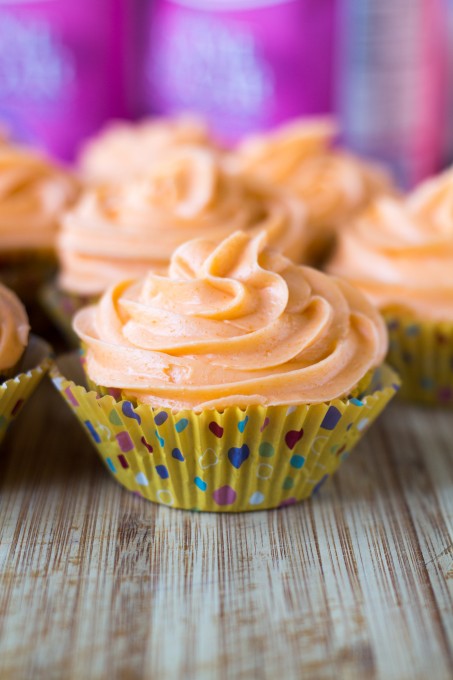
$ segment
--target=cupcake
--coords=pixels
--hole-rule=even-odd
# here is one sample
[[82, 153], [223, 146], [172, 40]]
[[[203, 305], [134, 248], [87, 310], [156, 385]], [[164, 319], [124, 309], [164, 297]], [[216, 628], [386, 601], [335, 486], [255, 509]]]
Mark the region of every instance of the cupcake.
[[388, 360], [401, 374], [403, 381], [402, 395], [407, 398], [431, 404], [442, 403], [453, 404], [453, 172], [449, 171], [443, 175], [427, 182], [405, 199], [381, 198], [341, 233], [336, 251], [328, 267], [329, 272], [343, 276], [363, 291], [385, 316], [390, 333], [390, 346]]
[[18, 413], [26, 400], [38, 385], [48, 366], [50, 351], [49, 346], [37, 338], [29, 337], [29, 323], [26, 310], [14, 292], [0, 284], [0, 441], [2, 440], [10, 422]]
[[298, 202], [276, 190], [233, 174], [224, 169], [221, 157], [209, 148], [186, 146], [168, 151], [159, 163], [152, 164], [147, 173], [118, 184], [103, 185], [87, 190], [76, 205], [64, 217], [58, 243], [60, 270], [57, 285], [47, 291], [47, 304], [64, 329], [77, 309], [94, 300], [115, 281], [143, 276], [149, 269], [165, 274], [174, 250], [187, 240], [204, 235], [217, 242], [239, 229], [255, 233], [261, 229], [268, 233], [270, 244], [296, 260], [304, 259], [308, 239], [303, 210]]
[[120, 182], [147, 171], [152, 161], [161, 160], [168, 150], [189, 144], [214, 148], [216, 146], [205, 123], [197, 117], [186, 115], [173, 118], [151, 118], [136, 122], [117, 121], [109, 124], [104, 130], [84, 145], [80, 153], [78, 164], [81, 175], [87, 183], [102, 183]]
[[231, 168], [248, 176], [258, 176], [263, 180], [287, 190], [302, 201], [308, 213], [308, 221], [312, 236], [310, 255], [313, 261], [320, 260], [327, 253], [338, 231], [374, 197], [380, 194], [394, 193], [395, 189], [388, 174], [378, 166], [362, 160], [348, 152], [332, 147], [337, 130], [331, 119], [315, 119], [289, 123], [272, 132], [245, 139], [230, 158]]
[[97, 304], [79, 311], [73, 324], [85, 350], [84, 367], [91, 391], [54, 371], [54, 383], [84, 425], [111, 473], [125, 486], [151, 500], [182, 508], [218, 511], [252, 510], [280, 506], [309, 497], [331, 475], [398, 388], [396, 375], [381, 363], [387, 349], [387, 334], [382, 318], [365, 297], [345, 282], [299, 264], [266, 247], [267, 233], [236, 232], [218, 244], [202, 239], [190, 241], [174, 252], [167, 276], [150, 272], [138, 281], [126, 281], [112, 286]]
[[0, 281], [12, 289], [27, 303], [33, 303], [40, 284], [56, 270], [55, 243], [59, 217], [63, 210], [75, 199], [76, 191], [75, 183], [68, 173], [54, 165], [38, 153], [3, 141], [0, 145]]

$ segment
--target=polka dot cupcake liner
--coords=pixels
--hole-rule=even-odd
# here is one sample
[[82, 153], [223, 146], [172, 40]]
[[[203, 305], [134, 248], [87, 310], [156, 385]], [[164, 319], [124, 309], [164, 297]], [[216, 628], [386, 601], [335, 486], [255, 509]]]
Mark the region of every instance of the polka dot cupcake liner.
[[445, 405], [453, 408], [453, 324], [449, 322], [430, 322], [394, 316], [385, 315], [389, 333], [389, 352], [387, 358], [388, 363], [400, 374], [402, 381], [401, 398], [430, 405]]
[[79, 346], [79, 340], [72, 328], [72, 320], [74, 316], [80, 309], [97, 301], [98, 296], [79, 295], [68, 293], [60, 290], [55, 281], [42, 286], [39, 293], [39, 301], [48, 316], [63, 335], [70, 347], [75, 348]]
[[18, 374], [13, 378], [8, 379], [0, 384], [0, 441], [2, 440], [10, 424], [19, 414], [27, 400], [37, 387], [43, 377], [50, 367], [52, 350], [48, 344], [39, 338], [32, 335], [25, 353], [18, 366]]
[[385, 365], [375, 372], [365, 394], [349, 399], [338, 399], [326, 404], [293, 406], [250, 406], [246, 408], [228, 407], [222, 412], [211, 410], [198, 413], [188, 410], [173, 412], [169, 409], [156, 409], [144, 404], [135, 406], [129, 401], [83, 388], [79, 358], [73, 356], [60, 365], [65, 377], [55, 365], [50, 373], [55, 386], [79, 420], [112, 476], [127, 489], [151, 501], [173, 507], [201, 511], [229, 512], [259, 510], [288, 505], [309, 497], [316, 492], [348, 456], [353, 447], [397, 391], [399, 384], [397, 374]]

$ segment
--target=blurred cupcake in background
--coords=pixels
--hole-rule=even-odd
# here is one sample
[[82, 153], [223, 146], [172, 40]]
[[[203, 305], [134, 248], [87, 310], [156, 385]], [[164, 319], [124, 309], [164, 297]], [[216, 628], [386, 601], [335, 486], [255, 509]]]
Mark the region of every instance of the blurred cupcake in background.
[[109, 287], [98, 303], [79, 311], [73, 325], [86, 351], [83, 364], [92, 392], [73, 373], [53, 374], [56, 387], [83, 424], [113, 476], [125, 486], [153, 501], [184, 508], [225, 512], [270, 508], [295, 502], [311, 495], [327, 480], [396, 391], [398, 379], [392, 371], [381, 365], [387, 349], [387, 336], [384, 321], [365, 297], [345, 282], [294, 262], [267, 246], [268, 234], [264, 230], [257, 234], [237, 231], [218, 244], [206, 239], [190, 240], [175, 251], [166, 276], [150, 272], [139, 281], [124, 281]]
[[63, 211], [75, 201], [78, 190], [77, 185], [73, 177], [66, 171], [35, 151], [15, 145], [4, 139], [0, 145], [0, 281], [15, 291], [27, 305], [33, 305], [39, 285], [55, 272], [56, 267], [55, 244], [59, 219]]
[[48, 307], [62, 327], [68, 329], [73, 313], [105, 291], [107, 287], [118, 280], [143, 276], [150, 269], [158, 273], [165, 273], [174, 250], [189, 239], [205, 236], [218, 242], [239, 229], [253, 233], [264, 230], [268, 235], [270, 245], [297, 261], [304, 260], [308, 239], [304, 211], [298, 201], [257, 181], [229, 173], [223, 166], [222, 157], [213, 150], [198, 146], [181, 146], [167, 151], [150, 165], [147, 172], [122, 182], [100, 185], [87, 190], [72, 210], [64, 216], [58, 242], [60, 272], [56, 285], [47, 288], [45, 295]]
[[344, 277], [361, 289], [384, 313], [390, 333], [390, 347], [388, 360], [401, 374], [403, 381], [402, 395], [407, 398], [432, 404], [439, 403], [453, 404], [453, 171], [451, 170], [423, 184], [405, 199], [381, 198], [341, 232], [336, 251], [328, 266], [330, 272]]
[[85, 143], [81, 150], [78, 163], [80, 174], [84, 181], [90, 183], [120, 182], [148, 171], [150, 164], [162, 158], [166, 151], [182, 145], [191, 144], [215, 149], [217, 145], [211, 134], [207, 125], [201, 118], [187, 115], [171, 118], [150, 118], [137, 122], [121, 121], [111, 122], [97, 135]]
[[332, 244], [335, 236], [348, 221], [368, 204], [377, 195], [395, 193], [395, 188], [390, 177], [380, 166], [367, 162], [348, 152], [333, 146], [337, 130], [333, 120], [326, 118], [293, 121], [271, 132], [246, 138], [229, 158], [232, 169], [250, 176], [256, 176], [269, 183], [287, 190], [303, 202], [307, 210], [312, 239], [309, 256], [312, 260], [319, 261], [325, 256]]
[[29, 335], [30, 328], [28, 316], [24, 306], [13, 291], [0, 284], [0, 441], [2, 440], [9, 424], [17, 415], [27, 399], [37, 386], [49, 366], [50, 360], [50, 347], [43, 341], [36, 337]]

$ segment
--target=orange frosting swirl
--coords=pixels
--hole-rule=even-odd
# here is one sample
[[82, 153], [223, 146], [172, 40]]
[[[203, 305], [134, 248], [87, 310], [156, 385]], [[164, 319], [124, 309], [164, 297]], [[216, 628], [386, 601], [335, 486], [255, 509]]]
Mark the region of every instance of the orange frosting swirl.
[[161, 162], [152, 164], [147, 173], [121, 185], [112, 184], [91, 189], [81, 199], [76, 207], [65, 216], [59, 240], [59, 251], [61, 266], [60, 285], [64, 290], [84, 294], [98, 294], [118, 279], [144, 275], [150, 268], [161, 273], [166, 271], [173, 251], [188, 239], [206, 236], [215, 242], [240, 229], [255, 232], [262, 228], [269, 234], [269, 244], [296, 259], [302, 258], [307, 242], [304, 213], [298, 202], [274, 190], [229, 173], [223, 166], [221, 158], [216, 152], [202, 147], [187, 146], [169, 151]]
[[333, 231], [366, 205], [373, 196], [382, 193], [393, 193], [392, 183], [388, 175], [377, 165], [362, 161], [351, 154], [331, 148], [337, 131], [333, 120], [320, 118], [306, 121], [297, 121], [283, 126], [274, 132], [250, 138], [240, 145], [231, 161], [233, 167], [247, 174], [255, 175], [289, 190], [306, 204], [309, 224], [319, 231]]
[[0, 250], [11, 251], [27, 249], [50, 250], [54, 248], [60, 213], [76, 198], [76, 184], [69, 174], [53, 165], [46, 159], [36, 153], [23, 148], [6, 143], [0, 145]]
[[137, 123], [122, 121], [111, 123], [99, 134], [84, 145], [79, 156], [79, 165], [82, 175], [88, 182], [95, 183], [113, 182], [126, 180], [132, 176], [145, 173], [153, 161], [164, 159], [167, 151], [181, 145], [191, 144], [209, 147], [215, 146], [205, 123], [197, 117], [185, 115], [173, 118], [159, 118], [145, 119]]
[[29, 326], [27, 314], [22, 304], [14, 293], [0, 283], [0, 372], [12, 368], [20, 359], [28, 342]]
[[200, 409], [252, 404], [292, 404], [324, 402], [349, 393], [369, 370], [381, 362], [388, 348], [384, 321], [363, 295], [344, 282], [316, 270], [295, 264], [277, 252], [266, 248], [266, 233], [253, 236], [243, 232], [236, 232], [218, 245], [201, 239], [186, 243], [174, 253], [167, 278], [151, 273], [137, 282], [126, 281], [110, 288], [96, 305], [84, 309], [75, 316], [74, 329], [87, 348], [86, 365], [88, 375], [97, 384], [122, 390], [127, 396], [155, 406]]
[[415, 317], [436, 320], [453, 320], [453, 172], [451, 171], [426, 183], [404, 200], [382, 198], [374, 203], [365, 213], [342, 232], [336, 252], [329, 266], [329, 271], [345, 277], [360, 288], [382, 311], [404, 313]]

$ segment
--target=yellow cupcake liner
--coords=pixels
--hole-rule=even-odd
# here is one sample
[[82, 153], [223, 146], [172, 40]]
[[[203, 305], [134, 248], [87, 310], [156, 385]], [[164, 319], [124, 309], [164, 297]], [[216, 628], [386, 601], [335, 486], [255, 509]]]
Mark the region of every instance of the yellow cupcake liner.
[[80, 309], [97, 301], [100, 296], [79, 295], [66, 292], [59, 288], [56, 281], [52, 281], [41, 287], [39, 294], [39, 298], [41, 305], [44, 309], [49, 317], [60, 331], [68, 343], [69, 347], [76, 348], [79, 346], [79, 340], [72, 328], [72, 320], [74, 316]]
[[389, 352], [386, 360], [400, 374], [402, 381], [401, 398], [430, 405], [440, 405], [453, 406], [453, 323], [447, 322], [422, 321], [408, 317], [386, 314], [385, 317], [389, 333]]
[[[313, 495], [348, 456], [352, 448], [398, 390], [399, 380], [395, 372], [385, 365], [376, 371], [366, 393], [357, 398], [337, 399], [325, 404], [292, 406], [250, 406], [246, 408], [228, 407], [223, 412], [208, 410], [198, 413], [188, 410], [176, 412], [166, 408], [158, 409], [142, 404], [135, 406], [129, 401], [117, 399], [110, 395], [102, 396], [65, 377], [55, 364], [51, 370], [53, 383], [81, 423], [112, 476], [127, 489], [151, 501], [172, 507], [200, 511], [231, 512], [267, 509], [291, 504]], [[78, 358], [72, 356], [64, 373], [73, 375], [81, 371]]]
[[0, 384], [0, 441], [2, 440], [10, 424], [18, 415], [27, 400], [37, 387], [51, 364], [51, 349], [49, 345], [38, 337], [32, 335], [26, 350], [18, 368], [20, 372], [13, 378], [8, 379]]

